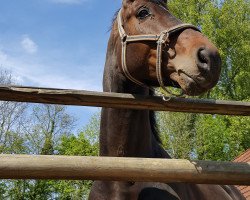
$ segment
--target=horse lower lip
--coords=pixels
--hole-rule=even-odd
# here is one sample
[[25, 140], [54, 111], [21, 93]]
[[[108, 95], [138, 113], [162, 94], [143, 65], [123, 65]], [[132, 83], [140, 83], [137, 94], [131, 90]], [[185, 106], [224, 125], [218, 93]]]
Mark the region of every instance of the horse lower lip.
[[206, 89], [202, 87], [201, 86], [196, 80], [187, 74], [185, 73], [181, 73], [179, 74], [182, 79], [183, 79], [186, 84], [185, 85], [181, 87], [186, 94], [189, 95], [194, 96], [199, 95], [206, 91]]
[[209, 89], [213, 87], [212, 81], [209, 79], [208, 81], [206, 78], [199, 76], [198, 76], [195, 78], [194, 78], [186, 73], [181, 73], [184, 74], [190, 81], [191, 84], [192, 82], [195, 83], [196, 87], [200, 89], [200, 90], [204, 90], [204, 91]]
[[190, 83], [192, 83], [192, 82], [196, 84], [198, 83], [194, 80], [196, 79], [194, 79], [189, 75], [186, 73], [182, 72], [179, 74], [181, 78], [185, 80], [189, 80]]

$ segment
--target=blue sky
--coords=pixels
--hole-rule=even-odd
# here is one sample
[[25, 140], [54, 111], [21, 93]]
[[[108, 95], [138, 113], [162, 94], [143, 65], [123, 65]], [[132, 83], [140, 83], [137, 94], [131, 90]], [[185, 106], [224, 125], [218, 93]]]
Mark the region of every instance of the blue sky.
[[[81, 89], [86, 90], [101, 91], [102, 75], [105, 58], [107, 42], [112, 18], [115, 12], [121, 6], [121, 0], [21, 0], [1, 0], [0, 9], [0, 66], [5, 68], [11, 71], [18, 83], [27, 86], [49, 87], [60, 88]], [[86, 107], [70, 107], [69, 111], [77, 117], [79, 126], [83, 126], [97, 109]]]

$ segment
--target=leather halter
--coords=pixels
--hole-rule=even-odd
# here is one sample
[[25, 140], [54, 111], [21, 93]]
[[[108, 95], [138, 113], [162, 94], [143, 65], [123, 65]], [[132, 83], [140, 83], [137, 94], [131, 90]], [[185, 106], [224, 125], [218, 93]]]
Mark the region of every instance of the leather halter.
[[159, 84], [162, 89], [168, 93], [175, 96], [181, 96], [184, 94], [183, 93], [179, 95], [174, 94], [169, 90], [165, 87], [162, 75], [162, 52], [165, 46], [169, 44], [169, 38], [170, 34], [171, 34], [178, 31], [189, 28], [196, 30], [200, 32], [198, 28], [191, 24], [180, 24], [163, 31], [158, 35], [151, 34], [139, 35], [127, 35], [124, 29], [124, 27], [122, 19], [122, 9], [120, 9], [117, 19], [118, 24], [118, 28], [121, 40], [122, 46], [122, 56], [121, 54], [122, 69], [126, 77], [133, 82], [143, 87], [149, 88], [150, 90], [154, 90], [153, 88], [138, 80], [133, 77], [130, 73], [127, 66], [126, 59], [127, 43], [133, 42], [148, 41], [155, 41], [157, 44], [157, 54], [156, 69], [156, 73]]

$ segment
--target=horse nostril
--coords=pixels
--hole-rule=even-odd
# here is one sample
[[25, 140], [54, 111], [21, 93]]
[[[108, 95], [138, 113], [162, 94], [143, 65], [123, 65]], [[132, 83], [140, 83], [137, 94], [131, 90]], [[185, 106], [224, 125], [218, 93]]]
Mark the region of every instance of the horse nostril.
[[199, 48], [198, 54], [198, 58], [199, 62], [204, 63], [206, 63], [207, 64], [209, 60], [209, 54], [207, 50], [203, 48], [201, 48], [200, 50]]
[[207, 53], [205, 49], [201, 48], [200, 50], [199, 48], [198, 55], [199, 61], [202, 63], [207, 63]]
[[215, 48], [206, 48], [202, 47], [204, 48], [200, 48], [197, 53], [197, 61], [196, 59], [198, 69], [199, 69], [201, 74], [208, 79], [213, 78], [211, 79], [217, 80], [219, 77], [221, 69], [221, 59], [218, 50]]
[[200, 48], [198, 51], [197, 56], [198, 57], [197, 62], [199, 63], [197, 63], [199, 67], [205, 69], [209, 69], [210, 59], [209, 51], [204, 48]]

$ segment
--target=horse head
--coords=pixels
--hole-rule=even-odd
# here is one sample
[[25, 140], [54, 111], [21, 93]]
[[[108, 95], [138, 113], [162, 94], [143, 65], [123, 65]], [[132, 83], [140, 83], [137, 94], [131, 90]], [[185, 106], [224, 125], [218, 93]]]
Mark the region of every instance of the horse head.
[[117, 18], [117, 27], [115, 30], [120, 33], [121, 43], [118, 47], [117, 51], [119, 56], [118, 61], [121, 69], [127, 78], [136, 83], [143, 86], [151, 86], [155, 87], [160, 86], [171, 86], [181, 88], [184, 93], [188, 95], [198, 95], [203, 93], [215, 86], [218, 81], [221, 69], [221, 60], [217, 49], [195, 26], [188, 24], [183, 24], [183, 22], [173, 16], [168, 9], [166, 0], [123, 0], [123, 4]]

